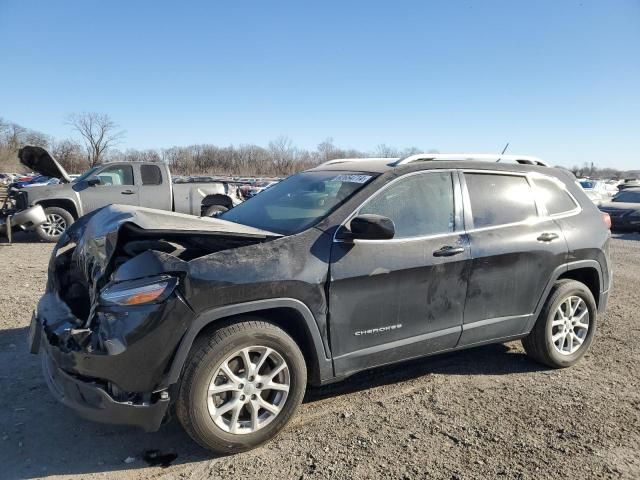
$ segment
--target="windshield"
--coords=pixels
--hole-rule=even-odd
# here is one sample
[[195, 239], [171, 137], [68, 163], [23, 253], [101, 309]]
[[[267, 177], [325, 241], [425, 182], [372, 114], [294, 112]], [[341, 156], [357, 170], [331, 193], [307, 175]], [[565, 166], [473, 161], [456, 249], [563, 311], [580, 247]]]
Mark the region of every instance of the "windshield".
[[85, 180], [95, 172], [100, 167], [94, 167], [80, 175], [79, 177], [73, 180], [72, 179], [72, 183], [76, 183]]
[[596, 186], [596, 182], [592, 181], [579, 181], [580, 185], [585, 189], [594, 189]]
[[640, 203], [640, 191], [624, 191], [616, 195], [612, 200], [613, 202], [630, 203]]
[[285, 235], [298, 233], [316, 224], [371, 180], [375, 174], [358, 172], [320, 171], [310, 171], [291, 176], [237, 206], [220, 216], [223, 219]]

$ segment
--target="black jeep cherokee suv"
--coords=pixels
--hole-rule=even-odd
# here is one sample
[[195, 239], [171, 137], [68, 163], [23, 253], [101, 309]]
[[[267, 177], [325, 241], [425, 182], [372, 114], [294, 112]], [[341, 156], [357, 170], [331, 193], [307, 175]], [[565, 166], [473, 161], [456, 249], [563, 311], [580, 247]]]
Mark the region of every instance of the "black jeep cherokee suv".
[[432, 354], [520, 338], [529, 356], [553, 368], [573, 366], [585, 353], [594, 339], [598, 318], [606, 306], [611, 277], [608, 255], [609, 231], [602, 215], [567, 172], [517, 158], [511, 163], [433, 155], [420, 155], [402, 159], [336, 160], [290, 177], [217, 218], [200, 218], [143, 208], [110, 206], [79, 219], [61, 238], [51, 257], [46, 292], [35, 310], [30, 332], [31, 352], [40, 352], [47, 382], [54, 396], [86, 418], [111, 423], [136, 425], [153, 432], [173, 410], [188, 433], [200, 444], [216, 452], [237, 452], [255, 447], [273, 437], [287, 424], [301, 401], [307, 385], [324, 385], [365, 369]]

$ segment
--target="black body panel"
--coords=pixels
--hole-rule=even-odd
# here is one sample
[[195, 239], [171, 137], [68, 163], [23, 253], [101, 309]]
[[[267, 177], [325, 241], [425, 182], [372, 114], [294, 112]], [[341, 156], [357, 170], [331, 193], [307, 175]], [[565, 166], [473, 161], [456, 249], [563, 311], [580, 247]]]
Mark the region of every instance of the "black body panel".
[[[555, 280], [573, 270], [596, 272], [599, 308], [604, 308], [609, 290], [608, 232], [597, 209], [564, 172], [544, 167], [463, 162], [422, 162], [394, 168], [376, 164], [377, 176], [312, 228], [286, 236], [222, 220], [187, 218], [146, 209], [112, 206], [80, 218], [61, 239], [51, 257], [47, 290], [37, 309], [37, 323], [42, 326], [51, 389], [73, 392], [62, 396], [63, 402], [101, 421], [109, 421], [93, 413], [98, 405], [118, 423], [128, 423], [156, 429], [166, 410], [159, 397], [180, 380], [183, 365], [199, 332], [222, 319], [245, 314], [261, 315], [290, 332], [303, 347], [311, 384], [326, 384], [366, 368], [479, 344], [525, 336], [530, 330]], [[409, 239], [334, 241], [336, 232], [370, 196], [398, 177], [431, 168], [453, 172], [455, 195], [455, 226], [450, 233]], [[562, 180], [581, 206], [578, 212], [558, 217], [539, 216], [534, 222], [490, 228], [473, 228], [463, 174], [467, 169], [547, 174]], [[100, 292], [107, 286], [166, 274], [177, 279], [177, 289], [164, 301], [131, 307], [107, 307], [99, 302]], [[132, 398], [134, 405], [159, 405], [132, 420], [130, 409], [123, 408], [123, 398]], [[328, 166], [327, 170], [354, 170], [352, 164]], [[442, 246], [455, 249], [455, 256], [443, 251]], [[87, 406], [78, 391], [86, 391]]]

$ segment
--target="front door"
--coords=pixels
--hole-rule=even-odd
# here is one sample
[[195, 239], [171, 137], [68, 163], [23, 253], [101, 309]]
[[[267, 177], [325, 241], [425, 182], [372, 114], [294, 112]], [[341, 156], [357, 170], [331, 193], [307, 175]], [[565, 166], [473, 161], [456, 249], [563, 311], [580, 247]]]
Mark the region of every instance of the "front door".
[[354, 214], [377, 214], [393, 219], [396, 233], [392, 240], [354, 240], [350, 243], [334, 240], [331, 253], [329, 298], [331, 346], [337, 375], [344, 375], [363, 368], [390, 363], [453, 347], [460, 337], [467, 282], [467, 272], [470, 255], [461, 220], [462, 206], [457, 174], [451, 171], [430, 171], [409, 174], [391, 182], [372, 197]]
[[82, 202], [85, 214], [110, 204], [139, 205], [138, 186], [134, 180], [133, 166], [125, 164], [116, 164], [105, 167], [94, 174], [92, 178], [100, 180], [100, 183], [92, 186], [87, 186], [79, 192]]

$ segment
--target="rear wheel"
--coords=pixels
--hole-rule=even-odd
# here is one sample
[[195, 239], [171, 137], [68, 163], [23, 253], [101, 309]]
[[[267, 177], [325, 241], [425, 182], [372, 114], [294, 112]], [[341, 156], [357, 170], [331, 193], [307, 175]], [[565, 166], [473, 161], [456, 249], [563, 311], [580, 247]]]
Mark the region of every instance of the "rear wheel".
[[284, 428], [301, 402], [306, 388], [306, 368], [303, 355], [294, 340], [284, 331], [272, 324], [256, 319], [247, 318], [242, 321], [222, 326], [208, 336], [200, 338], [194, 346], [186, 365], [177, 400], [176, 413], [187, 433], [199, 444], [217, 453], [229, 454], [254, 448], [271, 439]]
[[554, 368], [562, 368], [572, 366], [582, 358], [589, 348], [595, 335], [597, 323], [597, 308], [592, 292], [581, 282], [566, 279], [556, 283], [540, 314], [534, 327], [530, 334], [521, 341], [528, 355], [540, 362]]
[[63, 208], [57, 207], [46, 207], [44, 210], [46, 218], [46, 221], [34, 229], [41, 240], [49, 242], [56, 242], [62, 234], [70, 225], [74, 223], [74, 218], [72, 214]]
[[212, 205], [208, 207], [207, 207], [205, 211], [205, 215], [204, 216], [210, 217], [214, 217], [219, 215], [224, 212], [228, 211], [228, 208], [222, 205]]

